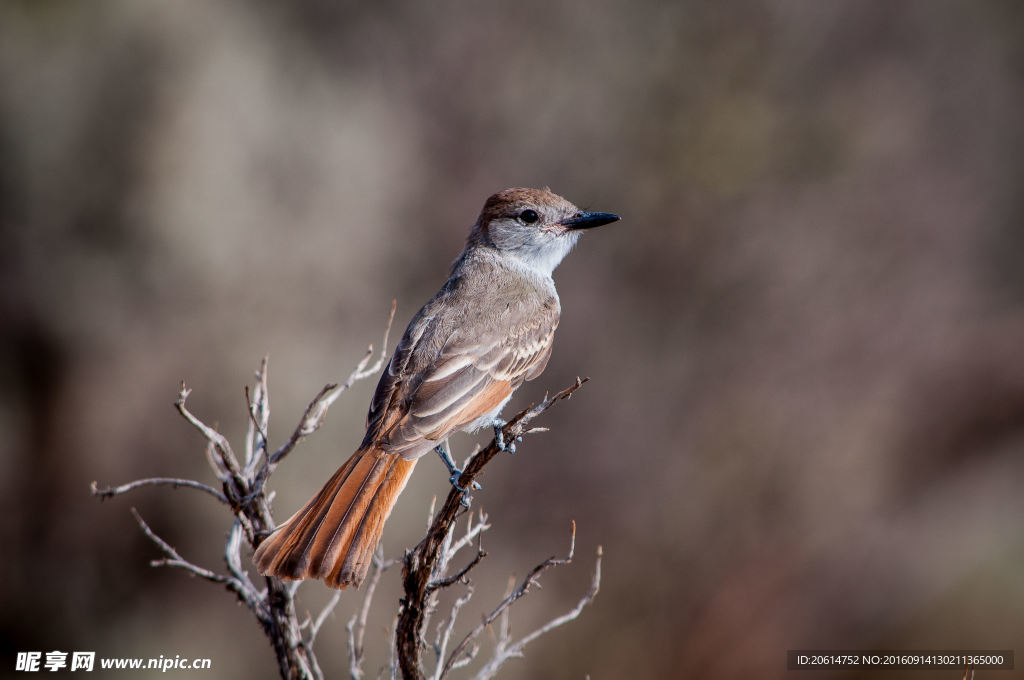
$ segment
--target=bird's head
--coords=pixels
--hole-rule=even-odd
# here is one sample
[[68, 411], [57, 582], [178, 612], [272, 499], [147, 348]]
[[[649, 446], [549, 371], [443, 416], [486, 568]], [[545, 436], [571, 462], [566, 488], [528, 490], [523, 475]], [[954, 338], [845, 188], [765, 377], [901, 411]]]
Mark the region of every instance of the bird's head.
[[533, 269], [550, 275], [575, 244], [583, 230], [617, 221], [621, 218], [616, 214], [584, 211], [547, 189], [512, 188], [497, 193], [488, 198], [469, 238], [469, 245], [493, 248], [520, 261]]

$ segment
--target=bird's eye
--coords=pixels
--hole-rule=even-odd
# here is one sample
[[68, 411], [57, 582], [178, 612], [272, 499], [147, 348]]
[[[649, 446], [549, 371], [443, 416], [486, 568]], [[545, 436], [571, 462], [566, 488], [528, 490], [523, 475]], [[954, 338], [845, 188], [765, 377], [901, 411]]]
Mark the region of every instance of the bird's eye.
[[531, 224], [536, 222], [539, 218], [537, 212], [531, 209], [527, 209], [522, 211], [519, 215], [519, 219], [523, 222], [527, 224]]

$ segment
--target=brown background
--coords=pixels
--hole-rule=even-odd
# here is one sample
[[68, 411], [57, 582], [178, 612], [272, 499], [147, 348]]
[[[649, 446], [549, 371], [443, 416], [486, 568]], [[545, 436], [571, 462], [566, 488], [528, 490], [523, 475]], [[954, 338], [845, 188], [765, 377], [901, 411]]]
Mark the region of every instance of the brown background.
[[[6, 669], [18, 650], [95, 650], [101, 656], [211, 657], [216, 678], [273, 677], [273, 656], [254, 621], [218, 588], [146, 564], [157, 555], [128, 515], [132, 504], [188, 558], [218, 566], [228, 517], [209, 498], [185, 491], [147, 489], [102, 505], [88, 495], [88, 482], [117, 483], [152, 474], [208, 478], [200, 439], [170, 408], [180, 379], [193, 387], [192, 408], [239, 444], [246, 424], [242, 390], [264, 352], [271, 356], [272, 441], [279, 444], [322, 384], [344, 377], [381, 330], [393, 297], [401, 326], [437, 288], [487, 194], [507, 186], [546, 186], [591, 209], [619, 212], [623, 222], [588, 235], [556, 274], [565, 312], [550, 367], [515, 398], [519, 407], [586, 374], [594, 381], [545, 418], [552, 430], [490, 467], [477, 501], [494, 520], [467, 625], [493, 604], [508, 577], [565, 548], [570, 519], [578, 522], [578, 558], [513, 612], [519, 634], [571, 606], [585, 590], [597, 544], [607, 555], [602, 593], [579, 621], [535, 643], [502, 677], [783, 677], [789, 648], [994, 648], [1020, 646], [1024, 615], [1024, 255], [1024, 13], [1019, 2], [540, 2], [122, 2], [12, 2], [0, 7], [0, 399], [2, 531], [0, 630]], [[275, 478], [281, 518], [305, 500], [359, 440], [372, 379], [335, 404], [326, 425]], [[430, 497], [447, 486], [440, 463], [424, 462], [384, 535], [393, 556], [421, 533]], [[321, 652], [330, 677], [343, 677], [348, 598], [322, 633]], [[384, 659], [384, 634], [398, 591], [391, 573], [370, 628], [371, 675]], [[324, 587], [304, 588], [309, 608], [324, 600]]]

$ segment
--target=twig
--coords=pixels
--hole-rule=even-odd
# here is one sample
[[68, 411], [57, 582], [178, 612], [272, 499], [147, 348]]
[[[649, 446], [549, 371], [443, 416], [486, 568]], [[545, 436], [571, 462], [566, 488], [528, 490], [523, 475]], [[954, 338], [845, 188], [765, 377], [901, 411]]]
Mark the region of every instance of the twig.
[[299, 423], [288, 440], [281, 447], [268, 457], [267, 465], [272, 466], [277, 464], [282, 459], [303, 439], [317, 430], [321, 425], [326, 415], [327, 407], [324, 402], [327, 395], [337, 388], [336, 384], [331, 383], [324, 386], [307, 406]]
[[[542, 573], [551, 567], [563, 565], [570, 563], [574, 557], [576, 527], [573, 521], [571, 532], [569, 554], [564, 558], [560, 559], [553, 557], [548, 559], [532, 568], [518, 588], [516, 588], [503, 600], [475, 627], [471, 630], [455, 648], [445, 664], [441, 678], [451, 669], [455, 660], [467, 645], [488, 627], [504, 612], [519, 599], [527, 594], [531, 586], [537, 585], [537, 580]], [[496, 665], [499, 665], [509, 655], [505, 653]], [[503, 640], [499, 639], [499, 649]], [[527, 643], [522, 642], [522, 647]]]
[[144, 520], [135, 508], [131, 508], [131, 512], [145, 535], [164, 552], [167, 557], [163, 559], [152, 560], [150, 564], [154, 567], [169, 566], [181, 568], [205, 580], [225, 586], [258, 614], [264, 613], [262, 603], [253, 598], [254, 592], [246, 588], [244, 584], [235, 578], [222, 575], [197, 565], [185, 559], [171, 546], [154, 532]]
[[[406, 680], [424, 680], [420, 658], [423, 633], [431, 608], [429, 599], [433, 591], [429, 586], [436, 576], [438, 562], [446, 557], [445, 543], [449, 542], [453, 525], [464, 509], [462, 504], [463, 494], [453, 487], [423, 540], [411, 551], [406, 554], [403, 572], [403, 586], [405, 594], [397, 628], [397, 640], [400, 669]], [[503, 440], [510, 443], [528, 432], [528, 424], [557, 402], [568, 398], [588, 380], [578, 378], [574, 384], [551, 397], [546, 396], [542, 402], [519, 413], [502, 427]], [[490, 443], [470, 458], [457, 482], [459, 487], [469, 489], [486, 464], [502, 450], [496, 436]]]
[[465, 567], [455, 574], [444, 578], [438, 578], [428, 583], [427, 588], [428, 592], [449, 587], [463, 580], [467, 573], [475, 567], [488, 554], [483, 550], [481, 545], [478, 545], [477, 551], [474, 557]]
[[[578, 618], [584, 608], [593, 601], [599, 591], [601, 575], [602, 547], [598, 546], [596, 553], [595, 566], [590, 588], [573, 609], [566, 613], [551, 620], [511, 645], [507, 644], [509, 633], [508, 621], [507, 617], [510, 610], [507, 605], [503, 613], [506, 618], [506, 622], [502, 630], [502, 639], [496, 647], [496, 653], [488, 663], [475, 675], [475, 680], [485, 680], [494, 676], [502, 664], [510, 658], [521, 657], [523, 648], [532, 641], [558, 627]], [[534, 578], [538, 577], [540, 572], [534, 572]], [[557, 561], [548, 566], [556, 566]], [[560, 562], [563, 564], [569, 560]]]
[[383, 560], [383, 546], [378, 546], [373, 558], [371, 572], [366, 583], [366, 590], [359, 611], [353, 614], [346, 626], [349, 644], [349, 673], [353, 680], [360, 680], [363, 676], [362, 664], [365, 656], [364, 641], [370, 607], [378, 584], [383, 573], [388, 569], [396, 564], [398, 560]]
[[452, 544], [449, 550], [453, 555], [471, 542], [475, 538], [484, 531], [490, 529], [491, 525], [487, 523], [487, 515], [482, 511], [478, 511], [478, 522], [474, 525], [472, 521], [472, 514], [470, 514], [467, 524], [467, 531], [463, 536]]
[[156, 477], [137, 480], [115, 487], [107, 487], [99, 488], [97, 482], [93, 481], [90, 486], [91, 493], [101, 499], [117, 496], [143, 486], [170, 486], [174, 488], [184, 487], [196, 489], [211, 495], [222, 503], [229, 504], [228, 499], [222, 492], [206, 484], [194, 480], [166, 477]]
[[185, 382], [181, 381], [179, 395], [175, 402], [175, 406], [181, 415], [197, 429], [201, 432], [222, 457], [225, 464], [234, 464], [234, 472], [239, 472], [236, 458], [227, 439], [221, 434], [201, 421], [186, 408], [186, 401], [192, 390], [186, 388]]
[[[438, 636], [435, 645], [437, 657], [437, 663], [432, 680], [440, 680], [444, 671], [446, 650], [451, 638], [456, 620], [461, 609], [471, 598], [474, 592], [471, 585], [465, 593], [454, 601], [450, 610], [447, 620], [438, 625]], [[476, 651], [470, 650], [470, 654], [454, 663], [451, 667], [456, 668], [469, 663]]]
[[249, 486], [241, 470], [237, 459], [227, 439], [221, 434], [201, 421], [186, 408], [186, 401], [190, 391], [182, 380], [178, 398], [175, 402], [175, 406], [182, 416], [205, 436], [212, 448], [216, 452], [219, 462], [227, 472], [229, 478], [225, 482], [225, 491], [229, 501], [234, 506], [249, 494]]
[[176, 550], [160, 537], [156, 535], [133, 506], [131, 512], [144, 534], [166, 554], [167, 558], [151, 561], [152, 566], [176, 566], [187, 570], [204, 579], [221, 584], [228, 583], [231, 579], [189, 562], [180, 556]]
[[390, 632], [389, 648], [390, 650], [389, 664], [387, 669], [389, 673], [388, 680], [396, 680], [399, 667], [397, 656], [397, 645], [396, 641], [397, 637], [398, 616], [396, 615], [393, 619], [389, 632]]
[[[376, 363], [367, 369], [367, 364], [373, 353], [373, 345], [369, 346], [366, 353], [342, 385], [330, 384], [323, 387], [306, 408], [300, 422], [286, 442], [276, 451], [268, 457], [266, 466], [270, 471], [303, 439], [317, 430], [323, 423], [328, 409], [339, 396], [356, 382], [376, 374], [381, 370], [387, 357], [387, 343], [396, 310], [396, 301], [393, 300], [387, 324], [384, 331], [380, 354]], [[270, 472], [260, 475], [264, 479]]]
[[245, 392], [249, 423], [246, 438], [245, 474], [250, 477], [253, 469], [262, 452], [266, 456], [266, 448], [268, 444], [268, 436], [267, 431], [269, 419], [269, 392], [267, 382], [268, 356], [264, 355], [261, 361], [260, 367], [256, 374], [257, 382], [251, 395], [247, 384], [245, 388]]
[[[301, 440], [321, 426], [326, 413], [326, 407], [353, 383], [379, 371], [386, 357], [387, 337], [396, 309], [392, 303], [380, 358], [373, 367], [368, 367], [373, 348], [360, 361], [340, 388], [332, 385], [325, 389], [311, 402], [288, 442], [272, 456], [268, 452], [269, 394], [267, 384], [268, 359], [262, 357], [253, 390], [246, 389], [248, 425], [245, 443], [245, 465], [241, 466], [228, 439], [194, 415], [185, 405], [190, 392], [182, 382], [174, 405], [180, 415], [206, 438], [205, 453], [213, 475], [223, 484], [223, 490], [196, 480], [161, 477], [137, 480], [115, 487], [102, 488], [94, 481], [90, 487], [92, 493], [100, 499], [116, 496], [146, 486], [167, 486], [193, 488], [208, 494], [230, 507], [234, 518], [223, 552], [228, 574], [221, 574], [186, 560], [168, 543], [157, 535], [133, 508], [132, 512], [144, 534], [160, 549], [164, 557], [152, 561], [151, 565], [178, 567], [208, 581], [224, 586], [248, 606], [261, 625], [275, 652], [281, 677], [289, 679], [322, 680], [323, 675], [312, 649], [313, 642], [339, 599], [336, 595], [314, 619], [300, 625], [295, 609], [295, 597], [299, 582], [287, 583], [267, 577], [265, 589], [257, 589], [242, 562], [243, 544], [254, 547], [274, 524], [269, 505], [271, 494], [265, 491], [264, 484], [275, 464]], [[365, 630], [368, 601], [360, 623]], [[380, 561], [379, 571], [395, 563]], [[357, 638], [361, 648], [363, 630]]]
[[310, 623], [310, 632], [308, 640], [309, 644], [314, 643], [321, 628], [329, 615], [333, 612], [340, 600], [342, 592], [338, 589], [323, 608], [315, 620]]

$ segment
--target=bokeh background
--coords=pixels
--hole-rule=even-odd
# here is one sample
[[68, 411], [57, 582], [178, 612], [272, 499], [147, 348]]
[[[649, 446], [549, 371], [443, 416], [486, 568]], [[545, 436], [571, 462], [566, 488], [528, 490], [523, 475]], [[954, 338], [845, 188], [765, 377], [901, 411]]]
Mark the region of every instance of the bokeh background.
[[[490, 467], [475, 501], [494, 521], [465, 626], [492, 607], [509, 577], [566, 548], [570, 519], [578, 523], [577, 558], [514, 609], [513, 631], [520, 634], [571, 607], [587, 588], [597, 545], [606, 552], [601, 594], [578, 621], [540, 640], [504, 669], [505, 678], [784, 677], [787, 648], [1023, 648], [1024, 603], [1024, 4], [1012, 1], [541, 2], [205, 2], [21, 0], [0, 4], [0, 501], [3, 505], [0, 622], [5, 674], [18, 650], [95, 650], [101, 656], [211, 657], [216, 678], [274, 677], [273, 655], [256, 623], [228, 594], [173, 570], [148, 568], [157, 553], [128, 515], [131, 505], [188, 558], [217, 567], [229, 518], [210, 498], [187, 491], [152, 488], [100, 504], [87, 487], [155, 475], [208, 478], [201, 439], [170, 407], [183, 378], [193, 390], [190, 407], [240, 445], [246, 424], [243, 391], [264, 353], [270, 354], [271, 439], [279, 444], [322, 384], [343, 378], [381, 332], [393, 298], [401, 327], [442, 282], [486, 196], [506, 186], [547, 186], [587, 208], [621, 213], [623, 222], [587, 235], [556, 274], [565, 313], [547, 373], [517, 393], [518, 408], [585, 375], [593, 381], [544, 418], [552, 429]], [[373, 379], [335, 403], [327, 423], [275, 476], [277, 515], [284, 518], [309, 497], [359, 440]], [[446, 490], [446, 473], [433, 461], [423, 463], [384, 535], [391, 556], [419, 538], [431, 497]], [[371, 676], [383, 662], [399, 576], [392, 571], [382, 584], [368, 638]], [[329, 677], [344, 676], [348, 597], [321, 634], [320, 653]], [[302, 590], [311, 610], [328, 596], [318, 583]], [[958, 672], [918, 672], [914, 677], [960, 677]]]

